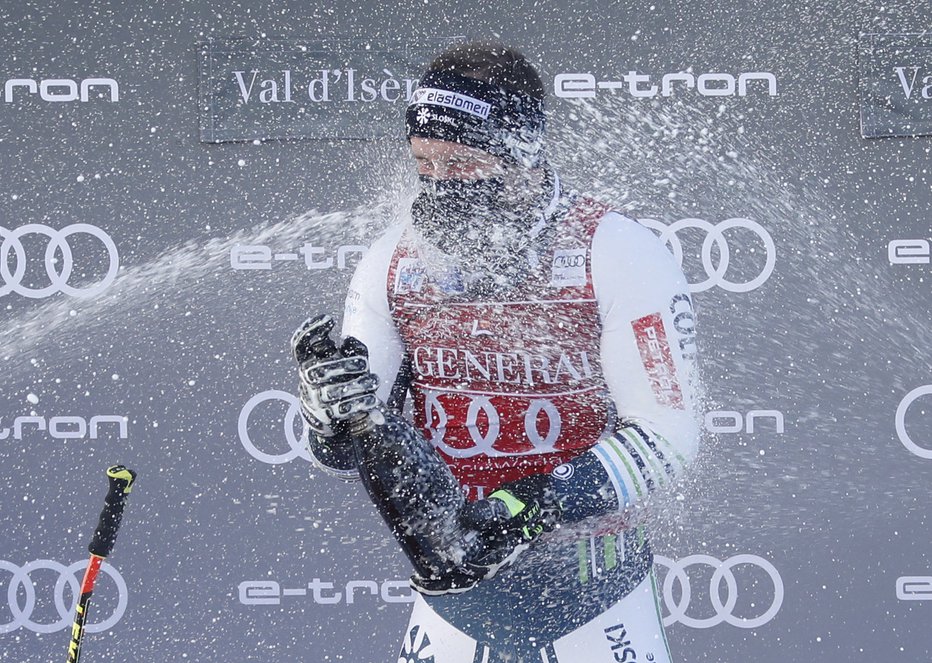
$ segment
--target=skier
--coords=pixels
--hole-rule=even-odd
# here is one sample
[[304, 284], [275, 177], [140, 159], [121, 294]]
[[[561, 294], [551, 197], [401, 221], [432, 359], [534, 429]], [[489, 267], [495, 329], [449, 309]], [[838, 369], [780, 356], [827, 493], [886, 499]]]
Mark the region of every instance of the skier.
[[[544, 87], [535, 69], [522, 54], [499, 44], [459, 44], [436, 58], [420, 80], [406, 110], [406, 131], [421, 185], [408, 217], [377, 240], [355, 270], [347, 299], [340, 346], [329, 339], [334, 321], [326, 314], [306, 321], [291, 339], [300, 368], [300, 396], [315, 465], [341, 479], [360, 480], [414, 567], [413, 586], [418, 592], [398, 662], [470, 663], [507, 661], [556, 663], [669, 662], [647, 534], [636, 509], [652, 491], [671, 485], [697, 453], [700, 430], [694, 410], [696, 339], [694, 314], [686, 280], [670, 252], [651, 231], [605, 205], [567, 190], [545, 158]], [[407, 393], [413, 397], [413, 423], [401, 415]]]

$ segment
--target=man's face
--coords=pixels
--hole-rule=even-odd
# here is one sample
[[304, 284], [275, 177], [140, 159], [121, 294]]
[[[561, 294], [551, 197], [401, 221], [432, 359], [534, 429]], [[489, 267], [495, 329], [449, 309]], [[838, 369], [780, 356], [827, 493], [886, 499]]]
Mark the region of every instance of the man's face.
[[501, 159], [484, 151], [457, 143], [435, 139], [416, 137], [411, 137], [410, 142], [411, 151], [416, 163], [418, 174], [442, 180], [449, 179], [476, 180], [501, 177], [506, 170]]
[[540, 204], [542, 171], [522, 168], [481, 150], [453, 142], [412, 136], [409, 141], [419, 176], [423, 179], [420, 192], [412, 207], [413, 223], [428, 242], [444, 253], [460, 260], [476, 273], [483, 272], [496, 281], [510, 281], [524, 270], [524, 249], [530, 241], [529, 227], [537, 218], [533, 210]]

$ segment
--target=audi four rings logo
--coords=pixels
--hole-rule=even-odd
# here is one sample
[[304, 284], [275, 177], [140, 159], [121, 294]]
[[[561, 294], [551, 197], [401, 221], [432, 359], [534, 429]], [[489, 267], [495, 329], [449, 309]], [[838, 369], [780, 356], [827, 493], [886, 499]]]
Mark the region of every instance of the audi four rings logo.
[[[68, 566], [52, 560], [40, 559], [27, 563], [21, 567], [6, 560], [0, 560], [0, 570], [13, 574], [7, 589], [8, 607], [13, 619], [7, 622], [0, 622], [0, 634], [12, 632], [20, 628], [25, 628], [34, 632], [47, 634], [62, 630], [71, 626], [80, 590], [77, 573], [83, 573], [87, 565], [87, 559], [77, 561]], [[37, 600], [36, 588], [29, 575], [35, 571], [44, 569], [57, 573], [58, 577], [53, 592], [53, 602], [60, 619], [50, 623], [41, 622], [33, 618]], [[105, 631], [118, 623], [125, 613], [128, 601], [128, 592], [126, 583], [120, 573], [108, 563], [104, 562], [101, 567], [102, 571], [113, 579], [118, 591], [118, 603], [112, 614], [105, 620], [86, 624], [86, 631], [91, 633]], [[65, 584], [70, 587], [72, 600], [71, 605], [66, 605]], [[19, 593], [21, 587], [25, 593], [25, 604], [21, 606]], [[92, 614], [96, 614], [96, 604]]]
[[[722, 561], [708, 555], [695, 554], [676, 561], [666, 557], [655, 555], [655, 564], [664, 567], [668, 570], [662, 586], [663, 601], [670, 613], [663, 621], [665, 627], [677, 622], [693, 628], [710, 628], [724, 622], [740, 628], [757, 628], [770, 621], [778, 613], [784, 598], [784, 587], [781, 576], [770, 562], [756, 555], [746, 554], [737, 555]], [[769, 608], [757, 617], [736, 616], [733, 612], [738, 598], [738, 583], [733, 572], [735, 568], [744, 565], [755, 566], [767, 573], [773, 585], [773, 594]], [[693, 617], [686, 614], [691, 605], [692, 591], [688, 569], [699, 566], [708, 566], [714, 569], [709, 584], [709, 598], [715, 613], [712, 617]], [[722, 603], [719, 591], [723, 580], [727, 589], [727, 599]], [[677, 582], [680, 586], [680, 600], [676, 600], [672, 589]], [[756, 599], [752, 605], [759, 604]]]
[[[308, 433], [304, 419], [300, 415], [300, 404], [296, 396], [282, 390], [268, 390], [254, 396], [248, 400], [241, 410], [238, 421], [238, 430], [240, 441], [249, 454], [256, 459], [269, 464], [279, 464], [291, 461], [296, 457], [300, 457], [310, 462], [311, 458], [306, 447], [306, 442]], [[249, 429], [249, 419], [253, 410], [260, 404], [272, 400], [283, 401], [288, 404], [288, 409], [284, 418], [284, 437], [290, 447], [288, 451], [279, 454], [262, 452], [250, 438]], [[296, 437], [294, 429], [296, 421], [300, 421], [302, 425], [302, 433], [300, 437]]]
[[[12, 230], [0, 227], [0, 280], [0, 297], [13, 291], [27, 298], [40, 299], [59, 292], [76, 297], [91, 297], [104, 291], [116, 278], [119, 266], [119, 258], [116, 244], [102, 229], [89, 224], [79, 223], [69, 225], [59, 230], [40, 224], [27, 224]], [[68, 284], [75, 262], [68, 238], [76, 234], [87, 234], [99, 240], [107, 250], [109, 261], [107, 273], [101, 281], [90, 287], [76, 288]], [[44, 254], [45, 268], [51, 284], [40, 288], [31, 288], [22, 285], [21, 281], [26, 271], [26, 252], [20, 238], [32, 234], [42, 235], [50, 239]], [[56, 268], [56, 253], [60, 249], [62, 256], [61, 271]], [[11, 271], [8, 262], [11, 251], [15, 257], [15, 270]]]
[[[638, 219], [641, 224], [657, 232], [664, 243], [669, 244], [676, 259], [682, 266], [683, 256], [683, 245], [678, 235], [681, 230], [689, 228], [700, 230], [706, 233], [701, 249], [701, 259], [707, 278], [699, 283], [690, 283], [690, 291], [695, 292], [702, 292], [716, 285], [730, 292], [748, 292], [761, 286], [770, 276], [774, 270], [776, 259], [776, 249], [772, 237], [765, 228], [753, 220], [742, 218], [731, 218], [715, 224], [696, 218], [686, 218], [667, 225], [656, 219]], [[735, 228], [741, 228], [751, 231], [760, 238], [766, 253], [765, 264], [757, 277], [745, 282], [736, 282], [728, 280], [725, 275], [730, 265], [730, 250], [724, 232]], [[713, 263], [712, 254], [713, 245], [718, 248], [719, 262], [717, 266]]]
[[896, 411], [895, 420], [895, 428], [900, 441], [910, 452], [922, 458], [928, 459], [932, 459], [932, 449], [922, 447], [911, 438], [907, 431], [905, 422], [907, 410], [919, 397], [932, 395], [932, 385], [926, 385], [915, 388], [907, 394], [900, 403]]

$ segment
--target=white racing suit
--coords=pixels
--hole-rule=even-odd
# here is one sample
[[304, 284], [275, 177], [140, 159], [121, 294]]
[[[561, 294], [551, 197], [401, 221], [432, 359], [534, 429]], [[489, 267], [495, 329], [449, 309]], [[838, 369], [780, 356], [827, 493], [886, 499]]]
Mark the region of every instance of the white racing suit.
[[[608, 478], [603, 491], [622, 514], [650, 492], [671, 482], [696, 454], [700, 432], [694, 408], [695, 323], [687, 282], [671, 253], [651, 231], [594, 201], [562, 193], [556, 179], [541, 251], [529, 257], [527, 277], [513, 288], [491, 294], [470, 292], [460, 268], [443, 268], [426, 259], [425, 249], [408, 223], [391, 229], [375, 242], [356, 269], [346, 305], [342, 334], [355, 336], [369, 347], [370, 369], [381, 378], [380, 399], [398, 404], [399, 391], [412, 394], [414, 423], [437, 448], [470, 499], [485, 497], [500, 484], [532, 474], [551, 472], [556, 480], [571, 480], [574, 459], [596, 457]], [[570, 537], [559, 530], [541, 538], [510, 567], [462, 594], [417, 597], [398, 663], [609, 663], [669, 662], [646, 531], [617, 517], [610, 523]]]

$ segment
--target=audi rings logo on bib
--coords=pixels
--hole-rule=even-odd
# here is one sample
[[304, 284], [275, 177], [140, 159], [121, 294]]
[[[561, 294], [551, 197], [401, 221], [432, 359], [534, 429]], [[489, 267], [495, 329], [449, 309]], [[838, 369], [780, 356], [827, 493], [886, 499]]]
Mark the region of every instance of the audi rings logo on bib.
[[[739, 554], [722, 561], [708, 555], [697, 554], [676, 560], [655, 554], [655, 565], [667, 569], [662, 585], [663, 602], [668, 612], [663, 621], [664, 627], [679, 622], [688, 627], [702, 629], [714, 627], [724, 622], [743, 629], [757, 628], [769, 622], [780, 610], [784, 597], [784, 586], [779, 571], [768, 561], [753, 554]], [[707, 572], [703, 575], [703, 566], [713, 569], [708, 581], [708, 593], [695, 591], [700, 586], [691, 584], [709, 576]], [[749, 615], [736, 614], [740, 597], [742, 605], [757, 611]], [[726, 592], [724, 603], [721, 597], [721, 585], [724, 580]], [[678, 583], [679, 589], [678, 599], [673, 589]], [[700, 587], [707, 587], [704, 581]]]
[[[27, 224], [11, 230], [0, 226], [0, 297], [13, 292], [32, 299], [46, 298], [60, 292], [70, 296], [85, 298], [98, 295], [113, 283], [119, 270], [119, 257], [116, 245], [107, 233], [94, 225], [79, 223], [66, 226], [60, 230], [41, 224]], [[83, 261], [77, 260], [68, 239], [77, 235], [88, 235], [99, 241], [106, 250], [108, 262], [105, 275], [91, 283], [81, 283], [78, 288], [69, 283], [77, 264], [81, 265], [80, 276], [98, 265], [82, 255]], [[49, 239], [44, 251], [44, 268], [50, 283], [42, 287], [30, 287], [23, 284], [28, 262], [38, 256], [27, 256], [27, 251], [22, 239], [30, 235], [39, 235]]]
[[[927, 446], [922, 445], [914, 439], [915, 431], [912, 437], [907, 430], [907, 413], [913, 411], [911, 418], [915, 426], [915, 419], [922, 417], [922, 421], [926, 424], [923, 430], [927, 436], [932, 429], [932, 416], [929, 415], [932, 408], [932, 393], [932, 385], [925, 385], [916, 388], [907, 393], [898, 405], [895, 415], [895, 429], [900, 442], [912, 453], [924, 459], [932, 459], [932, 436], [928, 437], [923, 436]], [[922, 397], [927, 397], [925, 405], [920, 404], [912, 407], [915, 402]]]
[[[88, 559], [77, 561], [67, 566], [55, 561], [46, 559], [35, 560], [20, 566], [0, 558], [0, 586], [7, 581], [7, 609], [0, 608], [0, 635], [24, 628], [33, 632], [46, 634], [61, 631], [71, 626], [80, 591], [79, 574], [83, 575]], [[87, 622], [85, 629], [91, 633], [105, 631], [118, 623], [125, 613], [128, 602], [128, 589], [125, 581], [117, 569], [105, 561], [101, 567], [103, 575], [109, 576], [115, 588], [109, 583], [104, 583], [95, 590], [90, 618], [97, 620]], [[42, 581], [42, 576], [50, 572], [56, 574], [54, 585]], [[117, 595], [115, 608], [108, 608], [113, 602], [114, 588]], [[52, 616], [52, 605], [58, 620], [48, 621]], [[70, 598], [65, 591], [66, 584], [70, 591]], [[108, 609], [111, 614], [102, 619]]]
[[[654, 219], [637, 220], [644, 226], [658, 233], [660, 239], [671, 247], [673, 255], [682, 267], [684, 254], [682, 230], [694, 229], [705, 233], [700, 250], [701, 264], [707, 278], [690, 285], [690, 292], [702, 292], [716, 285], [730, 292], [749, 292], [763, 285], [774, 271], [776, 259], [776, 249], [773, 239], [767, 230], [755, 221], [744, 218], [731, 218], [715, 224], [696, 218], [685, 218], [668, 225]], [[755, 261], [743, 261], [738, 270], [748, 279], [743, 281], [727, 279], [727, 274], [732, 266], [731, 254], [734, 247], [725, 236], [725, 232], [739, 228], [749, 231], [757, 236], [757, 240], [763, 247], [765, 253], [763, 266]], [[756, 244], [744, 248], [743, 256], [756, 252]], [[713, 247], [718, 250], [718, 265], [713, 259]], [[731, 237], [733, 242], [738, 233], [732, 233]], [[747, 278], [752, 273], [757, 274]]]
[[[252, 457], [267, 464], [282, 464], [299, 457], [310, 462], [311, 458], [307, 448], [307, 427], [300, 413], [300, 403], [297, 397], [287, 392], [279, 390], [268, 390], [251, 397], [242, 408], [238, 420], [238, 431], [240, 440], [243, 446]], [[282, 419], [284, 431], [282, 438], [272, 442], [263, 442], [261, 446], [272, 449], [271, 453], [261, 450], [252, 436], [251, 429], [259, 427], [250, 423], [254, 410], [270, 401], [275, 401], [286, 404], [287, 408]], [[275, 447], [282, 447], [282, 441], [286, 442], [288, 449], [280, 453], [275, 453]], [[299, 436], [295, 434], [295, 427], [300, 423], [302, 432]], [[271, 406], [262, 409], [272, 410]]]

